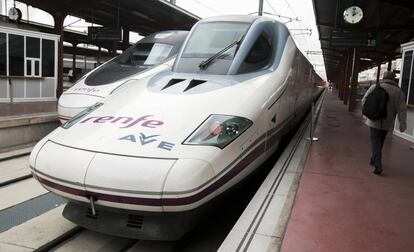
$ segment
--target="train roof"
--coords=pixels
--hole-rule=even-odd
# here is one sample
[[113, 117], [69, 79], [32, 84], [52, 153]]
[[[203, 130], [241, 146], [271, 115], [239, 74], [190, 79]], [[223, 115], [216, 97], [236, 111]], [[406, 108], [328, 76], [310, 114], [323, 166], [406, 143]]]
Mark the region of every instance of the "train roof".
[[[285, 25], [272, 19], [267, 17], [247, 15], [228, 15], [224, 16], [218, 16], [204, 19], [195, 24], [188, 36], [178, 55], [173, 67], [173, 72], [186, 73], [230, 75], [253, 72], [260, 69], [264, 69], [266, 64], [266, 69], [275, 69], [278, 64], [288, 37], [289, 37], [289, 32]], [[254, 53], [249, 53], [254, 49]]]
[[172, 44], [174, 45], [178, 43], [181, 44], [189, 33], [188, 31], [180, 30], [166, 30], [168, 31], [164, 31], [153, 33], [143, 38], [136, 43], [157, 43], [159, 42], [168, 44]]

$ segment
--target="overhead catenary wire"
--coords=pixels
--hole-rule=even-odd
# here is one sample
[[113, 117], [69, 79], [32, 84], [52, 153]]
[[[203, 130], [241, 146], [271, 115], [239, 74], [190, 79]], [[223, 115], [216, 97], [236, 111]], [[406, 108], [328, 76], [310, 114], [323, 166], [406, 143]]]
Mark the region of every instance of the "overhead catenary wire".
[[[289, 9], [290, 9], [293, 15], [298, 16], [294, 9], [292, 7], [287, 0], [284, 0], [284, 1]], [[303, 41], [306, 47], [306, 50], [309, 50], [310, 48], [310, 47], [306, 38], [305, 38], [301, 41]], [[293, 34], [294, 36], [303, 35], [307, 35], [311, 36], [312, 35], [312, 31], [309, 32], [311, 33], [299, 33]], [[301, 30], [306, 30], [309, 28], [304, 28], [300, 20], [298, 23], [298, 24]]]
[[[279, 16], [281, 15], [277, 14], [277, 12], [269, 0], [266, 0], [266, 2], [275, 14], [279, 15]], [[294, 15], [295, 16], [297, 17], [295, 18], [289, 18], [289, 20], [288, 21], [283, 24], [285, 24], [295, 21], [299, 21], [299, 19], [297, 15], [296, 14], [295, 12]]]
[[220, 13], [220, 12], [205, 4], [197, 0], [194, 0], [196, 3], [213, 12], [219, 15], [222, 15], [222, 13]]
[[[297, 18], [294, 18], [286, 16], [281, 15], [268, 12], [263, 11], [263, 13], [268, 15], [275, 16], [280, 18], [289, 19], [293, 21], [302, 21]], [[252, 13], [248, 13], [248, 15], [251, 15], [259, 13], [257, 12], [250, 12]], [[287, 22], [288, 23], [291, 21]], [[284, 24], [286, 24], [285, 22]]]
[[[296, 38], [297, 43], [303, 45], [303, 50], [308, 52], [311, 48], [307, 37], [302, 36], [311, 36], [313, 35], [312, 31], [314, 31], [306, 26], [308, 25], [302, 23], [303, 20], [300, 20], [298, 15], [295, 10], [291, 5], [288, 0], [284, 0], [284, 3], [280, 1], [278, 5], [277, 12], [273, 5], [277, 0], [266, 0], [267, 6], [276, 14], [266, 12], [262, 12], [269, 15], [276, 16], [280, 19], [281, 23], [282, 22], [289, 27], [288, 28], [291, 32], [292, 36]], [[295, 18], [284, 16], [279, 15], [278, 11], [283, 10], [283, 9], [288, 10], [287, 14], [288, 13], [292, 14]], [[320, 57], [319, 55], [311, 54], [312, 55], [305, 54], [305, 56], [309, 61], [312, 56]], [[282, 9], [280, 5], [285, 5], [286, 7]], [[299, 23], [297, 24], [293, 21], [298, 21]], [[296, 30], [298, 32], [292, 32]]]
[[[274, 14], [279, 15], [278, 13], [270, 2], [269, 0], [266, 0], [266, 2], [269, 6], [273, 12]], [[281, 19], [280, 16], [279, 19]]]

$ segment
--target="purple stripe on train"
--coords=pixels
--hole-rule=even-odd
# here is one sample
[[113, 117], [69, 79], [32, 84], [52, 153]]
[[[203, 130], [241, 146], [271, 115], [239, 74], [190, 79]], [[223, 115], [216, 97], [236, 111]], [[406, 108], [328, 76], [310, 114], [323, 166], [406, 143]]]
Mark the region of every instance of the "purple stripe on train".
[[94, 196], [99, 200], [103, 200], [111, 202], [152, 206], [174, 206], [185, 205], [197, 202], [215, 191], [236, 176], [255, 160], [265, 152], [265, 142], [263, 142], [258, 146], [238, 163], [226, 174], [203, 190], [189, 197], [175, 198], [155, 199], [151, 198], [131, 197], [99, 193], [87, 191], [84, 191], [59, 184], [53, 182], [37, 176], [38, 181], [45, 185], [56, 189], [60, 191], [79, 196]]

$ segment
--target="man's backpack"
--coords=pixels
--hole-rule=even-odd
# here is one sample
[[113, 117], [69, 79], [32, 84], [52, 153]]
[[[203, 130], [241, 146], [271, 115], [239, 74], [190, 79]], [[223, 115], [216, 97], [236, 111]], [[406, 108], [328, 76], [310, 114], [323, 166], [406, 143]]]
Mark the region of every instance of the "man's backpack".
[[376, 84], [376, 86], [373, 91], [369, 94], [367, 96], [362, 110], [362, 114], [366, 116], [368, 118], [372, 120], [376, 120], [385, 119], [387, 115], [387, 108], [388, 94], [385, 90], [385, 89], [380, 86], [380, 84]]

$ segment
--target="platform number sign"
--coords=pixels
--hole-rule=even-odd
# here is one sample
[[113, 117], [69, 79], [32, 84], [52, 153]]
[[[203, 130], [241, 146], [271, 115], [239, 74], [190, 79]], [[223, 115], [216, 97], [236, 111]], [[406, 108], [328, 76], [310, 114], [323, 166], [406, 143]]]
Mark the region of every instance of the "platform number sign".
[[121, 41], [122, 32], [120, 28], [114, 27], [88, 27], [88, 36], [89, 40], [96, 41], [96, 40], [103, 41]]
[[376, 39], [368, 39], [367, 42], [367, 47], [375, 47], [376, 45]]
[[335, 29], [331, 31], [330, 44], [331, 47], [352, 48], [362, 48], [367, 47], [371, 48], [378, 47], [380, 43], [380, 39], [381, 37], [379, 32], [370, 30], [370, 31], [349, 30]]

